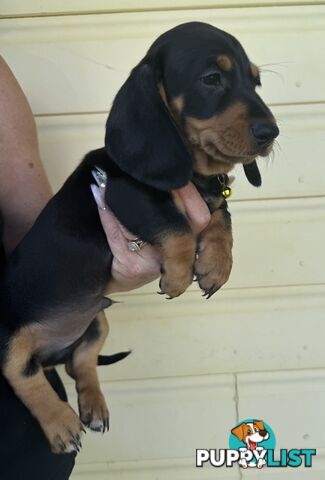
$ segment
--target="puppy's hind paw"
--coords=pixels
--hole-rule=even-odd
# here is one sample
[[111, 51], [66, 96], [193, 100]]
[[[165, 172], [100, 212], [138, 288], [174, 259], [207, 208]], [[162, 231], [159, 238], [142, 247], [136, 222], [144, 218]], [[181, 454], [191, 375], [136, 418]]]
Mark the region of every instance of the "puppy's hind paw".
[[94, 431], [103, 433], [109, 431], [109, 413], [107, 407], [106, 402], [103, 395], [100, 391], [94, 391], [89, 389], [84, 391], [80, 393], [78, 398], [80, 415], [82, 421], [85, 426]]
[[63, 403], [62, 408], [53, 419], [52, 422], [44, 426], [45, 433], [50, 443], [52, 452], [58, 454], [75, 452], [79, 452], [81, 448], [81, 432], [85, 431], [77, 414], [73, 411], [71, 407]]

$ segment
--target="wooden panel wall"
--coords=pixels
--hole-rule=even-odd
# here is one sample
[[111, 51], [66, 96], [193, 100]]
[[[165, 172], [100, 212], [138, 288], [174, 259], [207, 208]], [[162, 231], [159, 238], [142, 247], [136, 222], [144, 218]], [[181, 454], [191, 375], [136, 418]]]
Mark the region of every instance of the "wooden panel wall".
[[[261, 161], [263, 188], [255, 189], [247, 184], [241, 168], [237, 169], [231, 206], [235, 237], [234, 268], [229, 285], [208, 302], [203, 300], [195, 287], [179, 299], [168, 303], [155, 294], [156, 285], [150, 285], [136, 292], [115, 297], [124, 301], [110, 310], [111, 335], [105, 348], [107, 352], [132, 347], [133, 355], [122, 364], [99, 370], [111, 409], [112, 429], [107, 436], [87, 434], [73, 479], [149, 480], [246, 479], [252, 472], [243, 473], [235, 469], [217, 471], [194, 468], [195, 448], [226, 448], [230, 428], [240, 419], [260, 416], [273, 426], [283, 447], [317, 448], [319, 453], [312, 475], [313, 480], [323, 479], [325, 472], [325, 416], [322, 411], [325, 400], [325, 355], [323, 344], [325, 301], [324, 245], [325, 173], [325, 2], [271, 0], [205, 1], [191, 0], [91, 0], [25, 0], [2, 0], [0, 11], [1, 52], [16, 74], [31, 102], [38, 125], [42, 156], [54, 188], [58, 188], [88, 150], [103, 144], [105, 119], [115, 94], [130, 70], [160, 33], [182, 22], [197, 20], [209, 22], [238, 36], [254, 62], [262, 67], [262, 95], [272, 107], [280, 125], [281, 133], [273, 161]], [[310, 478], [310, 471], [279, 470], [271, 478]], [[70, 398], [75, 401], [74, 386], [66, 379]], [[261, 479], [269, 478], [269, 472], [258, 472]]]

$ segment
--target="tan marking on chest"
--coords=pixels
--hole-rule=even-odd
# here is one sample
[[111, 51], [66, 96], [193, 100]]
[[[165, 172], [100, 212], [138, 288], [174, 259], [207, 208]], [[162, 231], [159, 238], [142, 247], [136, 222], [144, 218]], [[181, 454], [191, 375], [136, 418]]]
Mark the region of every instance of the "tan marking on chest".
[[193, 169], [196, 173], [207, 176], [211, 175], [220, 174], [225, 174], [230, 172], [235, 166], [228, 163], [224, 162], [221, 156], [219, 160], [216, 158], [217, 154], [212, 158], [206, 153], [202, 150], [198, 148], [193, 148], [193, 154], [194, 160]]

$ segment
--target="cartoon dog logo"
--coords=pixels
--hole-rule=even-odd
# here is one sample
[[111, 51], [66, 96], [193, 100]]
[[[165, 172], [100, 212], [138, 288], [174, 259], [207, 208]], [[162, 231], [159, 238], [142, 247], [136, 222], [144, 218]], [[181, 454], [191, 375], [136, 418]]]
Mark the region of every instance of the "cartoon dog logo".
[[[250, 450], [260, 452], [265, 448], [257, 446], [262, 442], [269, 439], [270, 436], [264, 425], [264, 422], [260, 420], [254, 420], [251, 422], [243, 423], [231, 430], [231, 433], [236, 436], [238, 440], [246, 444], [246, 446], [239, 449], [243, 453]], [[245, 469], [249, 467], [253, 467], [262, 468], [266, 464], [266, 460], [261, 458], [256, 463], [252, 462], [248, 463], [246, 459], [242, 458], [239, 462], [240, 466]]]

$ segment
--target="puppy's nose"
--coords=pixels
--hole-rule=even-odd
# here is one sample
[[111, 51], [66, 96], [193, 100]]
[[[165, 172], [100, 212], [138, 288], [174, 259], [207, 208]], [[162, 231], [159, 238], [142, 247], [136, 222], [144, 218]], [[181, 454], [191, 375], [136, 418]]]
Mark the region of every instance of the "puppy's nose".
[[259, 146], [267, 146], [272, 143], [273, 140], [279, 135], [279, 131], [278, 127], [274, 124], [264, 123], [256, 123], [252, 125], [251, 130], [256, 142]]
[[267, 435], [267, 431], [265, 430], [260, 430], [259, 432], [262, 437], [265, 437]]

